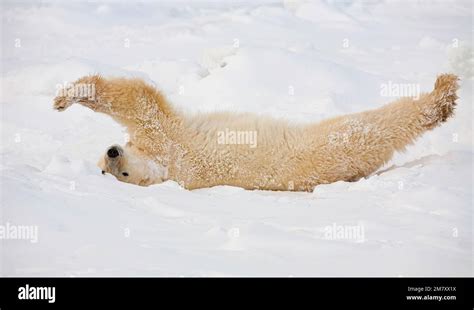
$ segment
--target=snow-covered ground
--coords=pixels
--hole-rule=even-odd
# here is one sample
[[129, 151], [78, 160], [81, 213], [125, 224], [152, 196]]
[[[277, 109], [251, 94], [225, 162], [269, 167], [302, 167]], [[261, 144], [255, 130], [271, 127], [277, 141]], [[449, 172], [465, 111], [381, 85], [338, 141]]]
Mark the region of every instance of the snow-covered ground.
[[[77, 2], [2, 2], [1, 107], [1, 211], [0, 215], [1, 253], [0, 274], [4, 276], [472, 276], [473, 177], [472, 92], [473, 72], [472, 1], [346, 1], [178, 1], [81, 3]], [[429, 92], [438, 73], [453, 72], [462, 77], [459, 104], [455, 117], [416, 142], [374, 176], [352, 183], [341, 182], [317, 187], [313, 193], [251, 191], [225, 186], [193, 191], [183, 190], [173, 181], [145, 188], [118, 182], [110, 175], [102, 176], [96, 162], [110, 144], [126, 142], [125, 131], [109, 118], [76, 105], [63, 113], [52, 111], [52, 102], [57, 86], [94, 72], [106, 75], [141, 76], [164, 91], [172, 103], [189, 112], [225, 110], [252, 112], [286, 118], [296, 122], [312, 122], [336, 115], [378, 107], [396, 98], [381, 94], [381, 86], [390, 83], [414, 83]], [[29, 238], [17, 240], [11, 232], [20, 226], [31, 228]]]

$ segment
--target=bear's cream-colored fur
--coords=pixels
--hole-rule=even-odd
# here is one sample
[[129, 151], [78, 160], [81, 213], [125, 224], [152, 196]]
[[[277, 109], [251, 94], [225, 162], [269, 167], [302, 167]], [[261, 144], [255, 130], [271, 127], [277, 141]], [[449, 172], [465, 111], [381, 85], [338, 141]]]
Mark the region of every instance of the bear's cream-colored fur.
[[[64, 110], [74, 103], [79, 103], [95, 111], [107, 114], [128, 129], [130, 140], [124, 147], [116, 146], [110, 147], [99, 163], [104, 173], [110, 173], [122, 181], [145, 186], [173, 179], [189, 190], [218, 185], [230, 185], [250, 189], [310, 191], [318, 184], [325, 184], [341, 180], [354, 181], [372, 174], [391, 158], [395, 151], [402, 150], [422, 134], [446, 121], [453, 113], [457, 98], [458, 78], [450, 73], [438, 76], [433, 92], [420, 95], [419, 99], [403, 98], [374, 110], [331, 118], [318, 123], [301, 125], [291, 125], [285, 121], [256, 116], [251, 114], [219, 113], [189, 116], [174, 109], [160, 92], [140, 79], [106, 78], [96, 75], [83, 77], [70, 86], [93, 85], [94, 94], [87, 96], [66, 92], [56, 97], [54, 103], [55, 110]], [[117, 151], [115, 157], [109, 156], [111, 147]]]

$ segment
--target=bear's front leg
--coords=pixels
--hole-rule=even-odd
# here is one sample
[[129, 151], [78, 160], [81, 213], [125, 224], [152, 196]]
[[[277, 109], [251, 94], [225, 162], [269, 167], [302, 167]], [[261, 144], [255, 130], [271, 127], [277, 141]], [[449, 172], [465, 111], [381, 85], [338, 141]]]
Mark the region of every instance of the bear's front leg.
[[63, 111], [65, 110], [74, 103], [74, 101], [67, 97], [63, 96], [56, 96], [54, 99], [54, 101], [53, 108], [58, 111]]
[[95, 111], [104, 112], [98, 99], [98, 93], [100, 90], [102, 85], [100, 76], [95, 75], [81, 78], [72, 84], [68, 85], [57, 90], [56, 98], [55, 96], [54, 101], [53, 108], [59, 111], [63, 111], [70, 107], [73, 103], [78, 103], [88, 107]]

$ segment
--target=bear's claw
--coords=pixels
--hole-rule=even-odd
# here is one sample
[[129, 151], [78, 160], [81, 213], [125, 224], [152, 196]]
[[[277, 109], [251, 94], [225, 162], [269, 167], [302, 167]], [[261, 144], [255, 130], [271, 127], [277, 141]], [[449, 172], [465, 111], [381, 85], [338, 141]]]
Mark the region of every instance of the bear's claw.
[[72, 102], [71, 98], [66, 97], [62, 96], [59, 96], [54, 99], [54, 103], [53, 108], [58, 111], [63, 111], [67, 109], [71, 104], [72, 106]]

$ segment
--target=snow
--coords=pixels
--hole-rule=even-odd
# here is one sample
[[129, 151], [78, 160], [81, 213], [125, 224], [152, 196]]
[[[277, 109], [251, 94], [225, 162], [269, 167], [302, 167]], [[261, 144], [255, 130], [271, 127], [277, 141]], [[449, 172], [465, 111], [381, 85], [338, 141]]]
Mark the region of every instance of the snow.
[[[473, 155], [472, 114], [472, 3], [468, 1], [426, 1], [300, 1], [146, 2], [138, 4], [108, 1], [103, 3], [51, 2], [2, 2], [1, 143], [1, 227], [22, 225], [38, 227], [38, 240], [1, 239], [1, 276], [472, 276], [472, 171]], [[52, 110], [52, 99], [58, 86], [90, 73], [141, 77], [163, 90], [173, 104], [191, 113], [224, 110], [255, 113], [288, 119], [294, 122], [313, 122], [332, 116], [375, 108], [396, 98], [381, 95], [383, 83], [417, 83], [423, 91], [431, 91], [437, 73], [454, 72], [462, 78], [455, 117], [417, 141], [373, 176], [353, 183], [338, 182], [317, 187], [313, 193], [251, 191], [225, 186], [187, 192], [171, 181], [145, 188], [119, 182], [109, 175], [102, 175], [96, 163], [109, 145], [126, 143], [125, 130], [109, 118], [77, 105], [62, 114]]]

